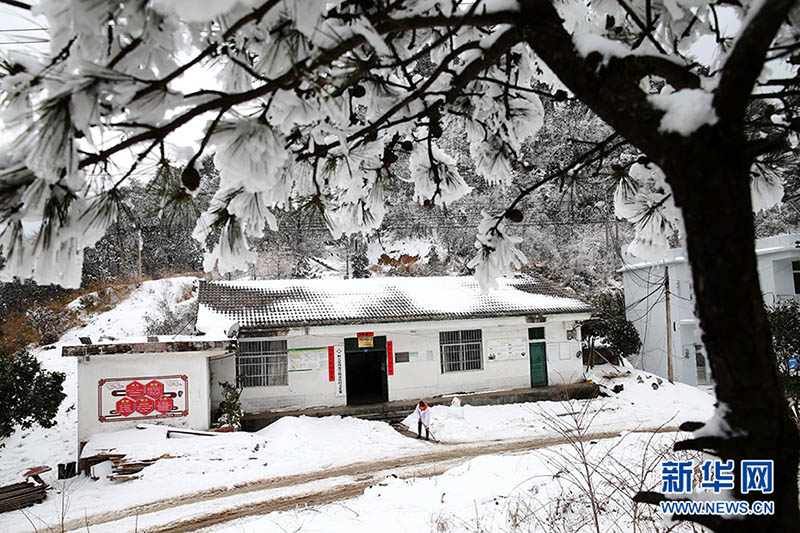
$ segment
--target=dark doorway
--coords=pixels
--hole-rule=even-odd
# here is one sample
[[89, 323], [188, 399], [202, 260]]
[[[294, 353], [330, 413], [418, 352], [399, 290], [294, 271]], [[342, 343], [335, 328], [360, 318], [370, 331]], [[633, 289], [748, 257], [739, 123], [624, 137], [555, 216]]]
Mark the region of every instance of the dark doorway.
[[345, 361], [347, 405], [360, 405], [372, 403], [379, 403], [388, 401], [386, 336], [371, 337], [373, 346], [360, 348], [357, 337], [345, 339]]

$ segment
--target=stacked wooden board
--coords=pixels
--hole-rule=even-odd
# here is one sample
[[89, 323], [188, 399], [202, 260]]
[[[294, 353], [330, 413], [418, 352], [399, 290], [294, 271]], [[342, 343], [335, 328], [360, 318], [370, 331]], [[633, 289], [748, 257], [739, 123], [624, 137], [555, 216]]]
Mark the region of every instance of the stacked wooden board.
[[111, 473], [107, 478], [116, 481], [124, 481], [138, 478], [137, 474], [146, 467], [153, 464], [160, 459], [171, 458], [170, 454], [165, 454], [159, 457], [149, 459], [135, 460], [130, 460], [126, 459], [124, 454], [104, 453], [88, 457], [83, 459], [90, 468], [106, 461], [112, 461]]
[[0, 512], [6, 512], [21, 509], [43, 501], [46, 496], [47, 485], [30, 482], [21, 482], [1, 487], [0, 488]]

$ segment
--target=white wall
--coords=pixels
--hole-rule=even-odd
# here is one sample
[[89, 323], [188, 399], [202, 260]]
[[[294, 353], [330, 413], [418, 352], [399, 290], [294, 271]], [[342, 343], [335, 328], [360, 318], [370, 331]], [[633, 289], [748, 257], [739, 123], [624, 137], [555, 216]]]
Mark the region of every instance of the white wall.
[[[287, 349], [344, 345], [344, 339], [355, 337], [358, 332], [369, 331], [392, 342], [394, 352], [416, 352], [411, 362], [394, 364], [394, 374], [388, 377], [388, 397], [390, 401], [420, 398], [446, 394], [530, 387], [529, 353], [527, 349], [528, 327], [545, 326], [545, 343], [557, 345], [558, 350], [549, 354], [547, 363], [549, 384], [572, 383], [584, 380], [582, 360], [574, 355], [579, 349], [579, 338], [568, 342], [567, 331], [575, 325], [575, 321], [589, 319], [589, 314], [548, 315], [546, 323], [527, 323], [523, 317], [445, 321], [411, 322], [361, 325], [329, 326], [291, 329], [285, 337], [270, 337], [271, 340], [287, 339]], [[267, 410], [346, 405], [347, 397], [335, 395], [335, 382], [329, 381], [327, 358], [321, 357], [319, 369], [303, 372], [289, 372], [287, 386], [246, 387], [240, 399], [246, 412], [261, 412]], [[442, 373], [440, 365], [439, 331], [482, 329], [483, 366], [481, 370]], [[216, 406], [222, 398], [218, 381], [235, 381], [235, 357], [211, 359], [212, 405]], [[488, 360], [487, 344], [496, 340], [515, 340], [525, 347], [525, 356], [518, 359]]]
[[[632, 358], [635, 365], [647, 371], [667, 377], [666, 305], [663, 301], [663, 292], [658, 291], [650, 298], [644, 297], [656, 287], [655, 283], [664, 277], [664, 262], [669, 266], [673, 297], [670, 306], [673, 329], [673, 372], [676, 380], [693, 385], [697, 385], [697, 372], [694, 352], [690, 352], [690, 357], [686, 357], [686, 348], [698, 344], [702, 344], [700, 327], [695, 312], [695, 300], [690, 269], [680, 249], [670, 249], [662, 263], [629, 265], [622, 271], [628, 319], [632, 321], [638, 332], [643, 344], [640, 356]], [[795, 294], [791, 262], [800, 260], [800, 250], [797, 245], [800, 234], [792, 234], [756, 240], [757, 265], [760, 284], [765, 304], [774, 305], [779, 297]], [[712, 378], [706, 360], [707, 376]], [[628, 262], [636, 260], [628, 255]], [[656, 302], [656, 297], [660, 297], [663, 302]]]
[[[658, 285], [662, 286], [665, 273], [664, 264], [623, 271], [623, 282], [627, 317], [634, 325], [639, 334], [642, 346], [639, 356], [632, 358], [634, 365], [662, 377], [668, 377], [666, 305], [664, 290]], [[698, 342], [700, 333], [694, 313], [694, 297], [690, 270], [684, 260], [668, 262], [669, 269], [671, 298], [670, 303], [670, 314], [672, 333], [672, 355], [673, 375], [675, 380], [694, 385], [697, 383], [694, 355], [685, 358], [684, 346]]]
[[[216, 352], [182, 352], [78, 356], [78, 443], [86, 442], [91, 434], [129, 429], [143, 423], [152, 424], [164, 423], [171, 426], [195, 429], [207, 429], [210, 425], [209, 376], [207, 356]], [[188, 412], [187, 416], [158, 419], [109, 421], [103, 422], [99, 421], [98, 384], [101, 379], [126, 378], [141, 378], [145, 379], [164, 375], [186, 375], [188, 379]]]
[[[240, 398], [244, 411], [254, 413], [277, 409], [296, 409], [316, 407], [346, 405], [346, 396], [335, 397], [336, 383], [329, 380], [327, 357], [321, 358], [318, 370], [288, 373], [288, 386], [245, 387]], [[211, 381], [211, 396], [212, 408], [217, 408], [222, 398], [222, 389], [219, 382], [236, 383], [235, 355], [218, 358], [211, 358], [209, 362]], [[323, 348], [343, 343], [343, 338], [329, 335], [321, 335], [305, 336], [303, 329], [290, 331], [288, 336], [270, 337], [265, 340], [287, 340], [287, 349], [318, 347]]]

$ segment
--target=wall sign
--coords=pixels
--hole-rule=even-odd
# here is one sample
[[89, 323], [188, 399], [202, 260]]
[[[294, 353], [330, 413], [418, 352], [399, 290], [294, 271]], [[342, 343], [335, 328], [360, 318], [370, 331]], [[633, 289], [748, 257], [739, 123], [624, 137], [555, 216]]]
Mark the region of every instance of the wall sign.
[[335, 379], [335, 396], [338, 397], [346, 396], [345, 355], [345, 350], [343, 345], [333, 346]]
[[370, 348], [374, 347], [374, 332], [358, 332], [357, 334], [358, 348]]
[[336, 378], [336, 374], [335, 353], [334, 346], [328, 346], [328, 364], [329, 382], [335, 382]]
[[387, 372], [390, 376], [394, 374], [394, 361], [393, 346], [392, 341], [387, 341]]
[[310, 348], [287, 349], [288, 367], [288, 372], [296, 372], [320, 370], [320, 361], [324, 359], [327, 355], [328, 347], [314, 347]]
[[502, 360], [520, 359], [526, 357], [528, 347], [525, 339], [495, 339], [487, 342], [488, 359], [497, 361]]
[[98, 380], [98, 418], [100, 422], [108, 422], [179, 417], [188, 416], [188, 377], [184, 375], [122, 378], [106, 378]]

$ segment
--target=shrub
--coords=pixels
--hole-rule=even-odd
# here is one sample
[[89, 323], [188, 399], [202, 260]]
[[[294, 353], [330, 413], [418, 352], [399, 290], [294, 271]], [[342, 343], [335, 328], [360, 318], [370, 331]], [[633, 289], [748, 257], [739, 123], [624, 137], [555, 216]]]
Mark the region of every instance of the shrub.
[[0, 439], [10, 436], [18, 425], [25, 430], [36, 423], [46, 428], [52, 427], [56, 422], [55, 418], [59, 406], [66, 395], [63, 391], [64, 373], [47, 371], [41, 368], [41, 364], [34, 356], [27, 352], [21, 352], [12, 355], [0, 353], [0, 394], [4, 400], [0, 404]]
[[640, 337], [633, 324], [626, 319], [624, 298], [618, 290], [598, 295], [592, 302], [597, 311], [592, 319], [582, 323], [582, 333], [585, 340], [593, 337], [604, 339], [607, 345], [616, 355], [624, 357], [637, 353], [641, 346]]
[[[173, 301], [170, 291], [166, 291], [157, 299], [155, 311], [145, 316], [146, 330], [147, 335], [176, 335], [182, 333], [191, 334], [194, 330], [193, 324], [196, 323], [198, 305], [197, 301], [188, 302], [185, 298], [180, 305]], [[178, 296], [182, 299], [185, 295], [185, 291]]]
[[231, 426], [239, 429], [243, 415], [242, 407], [239, 399], [243, 390], [238, 388], [226, 381], [219, 383], [223, 390], [223, 399], [220, 405], [220, 415], [218, 421], [221, 426]]
[[767, 308], [767, 313], [773, 340], [773, 348], [777, 361], [779, 376], [783, 385], [785, 394], [791, 396], [800, 396], [800, 372], [796, 369], [790, 369], [789, 359], [800, 356], [800, 304], [792, 299]]

